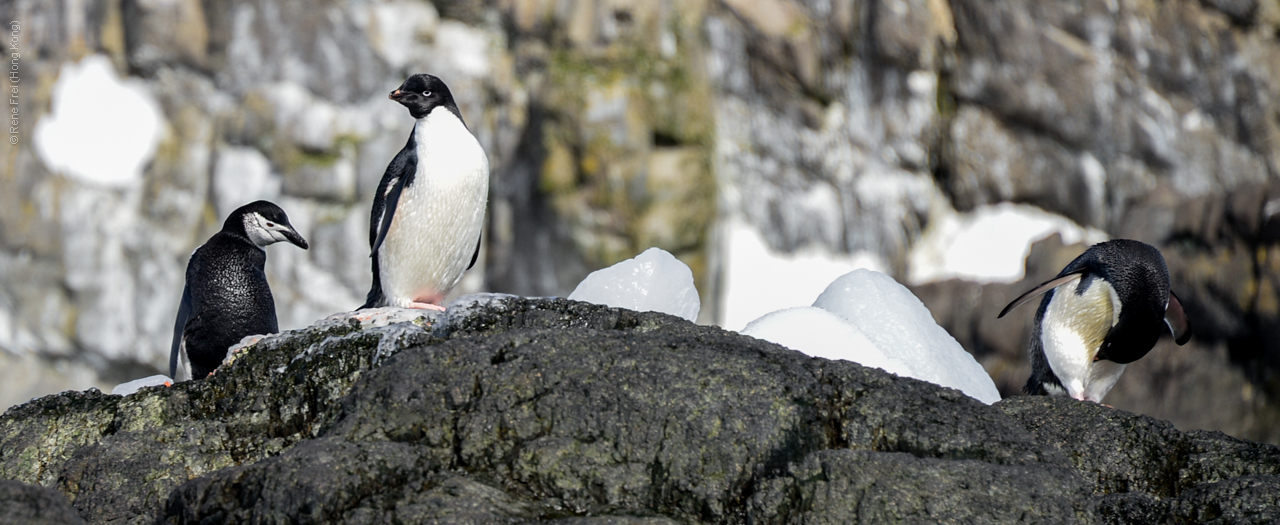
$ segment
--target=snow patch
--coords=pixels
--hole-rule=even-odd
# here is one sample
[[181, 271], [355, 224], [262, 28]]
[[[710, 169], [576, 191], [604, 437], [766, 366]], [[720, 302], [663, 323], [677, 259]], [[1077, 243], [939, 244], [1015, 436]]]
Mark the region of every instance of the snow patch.
[[995, 205], [978, 207], [966, 214], [939, 212], [930, 226], [908, 255], [908, 282], [915, 285], [955, 278], [985, 283], [1012, 283], [1021, 280], [1025, 273], [1025, 260], [1033, 243], [1057, 233], [1067, 245], [1082, 242], [1093, 244], [1107, 240], [1106, 234], [1100, 230], [1082, 227], [1065, 217], [1047, 212], [1030, 205], [1002, 203]]
[[37, 154], [49, 169], [85, 182], [113, 186], [126, 186], [141, 179], [143, 169], [153, 157], [166, 125], [160, 107], [142, 82], [131, 79], [120, 79], [108, 58], [102, 55], [91, 55], [76, 63], [64, 62], [52, 91], [52, 112], [37, 122], [34, 135], [34, 144]]
[[155, 386], [166, 386], [172, 384], [173, 380], [165, 375], [155, 375], [116, 385], [111, 392], [112, 395], [128, 396], [138, 391], [143, 388]]

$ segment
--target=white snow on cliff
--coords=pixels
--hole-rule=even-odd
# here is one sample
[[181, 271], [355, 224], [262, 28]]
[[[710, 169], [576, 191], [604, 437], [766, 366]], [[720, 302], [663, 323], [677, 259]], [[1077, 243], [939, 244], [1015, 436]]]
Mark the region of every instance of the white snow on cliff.
[[64, 63], [52, 92], [52, 112], [37, 121], [34, 134], [35, 151], [48, 168], [82, 181], [110, 186], [122, 186], [141, 179], [142, 171], [153, 156], [164, 132], [165, 122], [158, 104], [143, 83], [137, 80], [120, 78], [108, 58], [102, 55], [91, 55], [76, 63]]
[[1083, 242], [1092, 244], [1108, 240], [1103, 231], [1083, 227], [1065, 217], [1047, 212], [1030, 205], [1002, 203], [991, 206], [981, 206], [965, 214], [940, 214], [909, 252], [907, 283], [919, 284], [955, 278], [985, 283], [1010, 283], [1020, 281], [1025, 273], [1025, 260], [1032, 244], [1056, 233], [1060, 234], [1065, 245]]

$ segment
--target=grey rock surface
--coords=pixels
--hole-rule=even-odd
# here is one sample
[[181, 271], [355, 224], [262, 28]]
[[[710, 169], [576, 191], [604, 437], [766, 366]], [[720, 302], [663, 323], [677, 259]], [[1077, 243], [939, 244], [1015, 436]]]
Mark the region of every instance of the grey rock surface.
[[[1066, 4], [956, 0], [721, 0], [625, 3], [600, 0], [399, 0], [77, 1], [16, 0], [0, 4], [0, 18], [20, 22], [19, 142], [0, 153], [0, 407], [65, 389], [110, 386], [164, 370], [186, 259], [236, 205], [260, 198], [276, 200], [313, 245], [312, 250], [272, 252], [267, 269], [284, 329], [358, 306], [370, 279], [367, 245], [368, 206], [379, 177], [408, 134], [411, 121], [385, 94], [411, 73], [429, 71], [448, 79], [468, 124], [492, 158], [490, 213], [481, 259], [458, 293], [484, 290], [534, 296], [566, 296], [587, 273], [658, 245], [690, 265], [702, 298], [702, 323], [719, 321], [732, 251], [730, 229], [745, 225], [779, 256], [801, 252], [875, 263], [902, 281], [923, 233], [953, 214], [1005, 202], [1030, 204], [1116, 236], [1142, 240], [1163, 250], [1197, 333], [1192, 348], [1162, 348], [1130, 368], [1107, 402], [1194, 429], [1211, 429], [1280, 444], [1280, 186], [1280, 4], [1247, 0], [1094, 1]], [[93, 184], [52, 168], [34, 144], [36, 126], [50, 118], [62, 67], [93, 56], [110, 62], [116, 75], [141, 87], [160, 110], [162, 135], [140, 176], [113, 187]], [[1022, 284], [926, 283], [914, 290], [1009, 394], [1026, 378], [1024, 321], [992, 322], [1010, 292], [1059, 269], [1032, 261]]]
[[209, 379], [146, 389], [124, 398], [91, 392], [46, 397], [12, 409], [0, 417], [0, 478], [57, 488], [87, 523], [186, 523], [221, 521], [316, 523], [580, 523], [607, 524], [952, 521], [1120, 523], [1141, 519], [1262, 522], [1279, 519], [1280, 448], [1207, 432], [1180, 432], [1166, 422], [1092, 404], [1057, 398], [1012, 398], [989, 407], [956, 391], [847, 362], [816, 359], [763, 341], [658, 313], [640, 313], [572, 301], [472, 295], [448, 312], [392, 324], [341, 316], [257, 342]]
[[75, 525], [84, 523], [62, 493], [52, 489], [11, 480], [0, 480], [0, 523], [40, 525]]

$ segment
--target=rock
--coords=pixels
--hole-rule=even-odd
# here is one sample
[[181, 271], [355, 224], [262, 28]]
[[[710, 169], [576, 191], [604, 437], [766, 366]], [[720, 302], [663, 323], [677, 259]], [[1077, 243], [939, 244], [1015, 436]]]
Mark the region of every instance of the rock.
[[1280, 476], [1245, 476], [1227, 481], [1205, 485], [1189, 491], [1175, 503], [1172, 513], [1176, 519], [1192, 522], [1202, 522], [1215, 521], [1229, 523], [1253, 523], [1260, 524], [1273, 522], [1275, 513], [1280, 507]]
[[793, 467], [783, 482], [763, 493], [766, 498], [785, 491], [799, 496], [762, 513], [763, 522], [849, 523], [854, 516], [862, 522], [918, 521], [923, 522], [971, 521], [1014, 522], [1027, 520], [1039, 523], [1078, 523], [1087, 516], [1085, 507], [1090, 496], [1082, 479], [1070, 469], [1000, 465], [976, 461], [953, 461], [919, 457], [906, 453], [887, 453], [858, 450], [827, 450], [810, 455], [802, 464]]
[[[411, 73], [429, 71], [446, 77], [467, 122], [490, 155], [494, 183], [482, 257], [460, 289], [564, 297], [589, 273], [657, 245], [690, 266], [701, 297], [700, 322], [727, 323], [725, 301], [758, 293], [729, 278], [733, 237], [758, 239], [799, 274], [823, 264], [873, 264], [901, 281], [913, 272], [909, 255], [924, 232], [954, 213], [1005, 203], [1031, 204], [1116, 236], [1162, 247], [1197, 331], [1195, 346], [1176, 356], [1159, 350], [1133, 366], [1113, 392], [1114, 405], [1171, 420], [1180, 428], [1206, 428], [1279, 444], [1280, 349], [1280, 192], [1280, 83], [1280, 7], [1255, 0], [1191, 0], [1060, 3], [921, 0], [626, 3], [591, 0], [353, 0], [121, 1], [57, 3], [19, 0], [0, 3], [0, 18], [19, 22], [19, 141], [0, 154], [0, 363], [0, 405], [69, 388], [103, 387], [164, 371], [187, 256], [221, 224], [219, 212], [255, 195], [276, 195], [314, 245], [308, 252], [273, 254], [268, 268], [282, 328], [291, 329], [359, 304], [368, 288], [368, 207], [379, 176], [406, 139], [412, 121], [385, 95]], [[162, 109], [161, 139], [142, 162], [141, 178], [122, 188], [101, 188], [46, 164], [36, 150], [33, 130], [51, 117], [52, 93], [65, 63], [109, 63], [121, 81], [144, 88]], [[990, 319], [1013, 287], [930, 282], [940, 298], [923, 300], [1008, 393], [1016, 392], [1027, 371], [1016, 327]], [[1141, 498], [1115, 502], [1114, 508], [1142, 507]]]
[[[338, 2], [325, 2], [319, 5], [290, 1], [262, 1], [250, 0], [225, 5], [204, 13], [208, 30], [207, 59], [221, 89], [240, 94], [258, 85], [276, 81], [293, 81], [331, 100], [353, 102], [383, 91], [381, 81], [387, 76], [387, 64], [378, 56], [366, 35], [352, 24], [344, 12], [345, 5]], [[298, 62], [309, 66], [297, 67]]]
[[1274, 490], [1280, 477], [1280, 448], [1206, 432], [1179, 432], [1166, 422], [1063, 398], [1013, 398], [988, 406], [950, 389], [845, 362], [811, 358], [770, 343], [658, 313], [643, 313], [566, 300], [471, 295], [444, 312], [405, 322], [396, 312], [335, 316], [309, 328], [261, 339], [208, 379], [140, 391], [126, 398], [91, 392], [46, 397], [9, 410], [0, 419], [0, 478], [58, 488], [88, 523], [239, 521], [376, 523], [395, 522], [638, 524], [811, 521], [825, 522], [962, 519], [975, 521], [1116, 522], [1145, 518], [1201, 520], [1216, 516], [1259, 522], [1280, 518]]
[[1088, 154], [1078, 154], [1056, 141], [1040, 135], [1018, 133], [977, 105], [962, 105], [951, 123], [949, 147], [944, 150], [951, 171], [945, 183], [957, 209], [969, 210], [979, 205], [1002, 201], [1025, 202], [1065, 216], [1082, 225], [1101, 225], [1105, 214], [1105, 191], [1098, 173], [1088, 173], [1098, 161]]
[[[728, 2], [707, 14], [708, 70], [715, 83], [715, 158], [722, 213], [744, 220], [760, 232], [772, 250], [792, 253], [811, 245], [820, 245], [842, 254], [868, 251], [893, 263], [893, 273], [900, 272], [905, 250], [928, 221], [933, 206], [947, 206], [929, 168], [931, 152], [936, 152], [944, 123], [938, 101], [945, 86], [934, 67], [954, 35], [946, 2], [872, 2], [829, 5], [820, 1], [766, 2], [747, 10], [739, 6], [748, 2]], [[795, 29], [779, 30], [784, 20], [793, 20]]]
[[[0, 422], [0, 435], [6, 444], [0, 456], [0, 478], [18, 478], [60, 487], [66, 492], [79, 495], [73, 504], [90, 522], [131, 518], [152, 513], [175, 484], [196, 475], [275, 454], [314, 433], [316, 424], [324, 422], [326, 406], [351, 384], [355, 370], [368, 368], [377, 356], [380, 340], [387, 327], [357, 332], [358, 322], [324, 324], [300, 336], [267, 338], [236, 361], [254, 363], [231, 368], [251, 373], [232, 373], [222, 369], [209, 380], [179, 383], [169, 388], [153, 389], [125, 398], [92, 392], [46, 397], [10, 410]], [[28, 425], [43, 425], [43, 430], [23, 433], [16, 425], [21, 421]], [[125, 490], [121, 487], [133, 480], [147, 480]], [[254, 392], [241, 394], [246, 387]]]
[[0, 480], [0, 522], [6, 523], [40, 525], [84, 524], [84, 522], [76, 513], [62, 493], [52, 489], [11, 480]]
[[6, 445], [0, 452], [4, 467], [0, 474], [0, 479], [17, 479], [52, 487], [58, 480], [62, 464], [79, 449], [97, 444], [103, 437], [111, 433], [120, 398], [115, 396], [106, 396], [94, 389], [83, 392], [70, 392], [54, 396], [49, 396], [10, 408], [0, 420], [0, 438]]
[[[701, 3], [648, 4], [605, 3], [588, 0], [562, 5], [544, 1], [502, 3], [501, 15], [516, 21], [507, 36], [513, 60], [530, 99], [526, 121], [515, 137], [512, 163], [500, 167], [491, 199], [490, 255], [486, 265], [487, 289], [523, 295], [566, 296], [592, 271], [618, 263], [654, 246], [667, 250], [689, 266], [707, 305], [707, 286], [714, 278], [709, 262], [717, 195], [712, 165], [714, 138], [712, 78], [705, 72], [702, 25], [708, 5]], [[714, 310], [703, 307], [703, 320], [714, 321]]]
[[[1096, 508], [1108, 521], [1136, 522], [1159, 516], [1159, 521], [1178, 520], [1201, 522], [1218, 519], [1233, 523], [1263, 523], [1272, 519], [1280, 504], [1280, 448], [1239, 440], [1218, 432], [1178, 432], [1168, 423], [1088, 403], [1070, 403], [1069, 399], [1057, 397], [1019, 397], [1002, 401], [1000, 408], [1023, 423], [1040, 441], [1063, 452], [1091, 484], [1093, 493], [1106, 494]], [[1072, 407], [1068, 410], [1054, 413], [1045, 409], [1057, 406]]]
[[176, 63], [195, 68], [208, 68], [207, 57], [209, 37], [205, 11], [200, 2], [189, 0], [182, 0], [171, 2], [149, 2], [137, 0], [125, 0], [120, 7], [124, 25], [124, 37], [130, 65], [144, 72], [153, 73], [159, 68]]

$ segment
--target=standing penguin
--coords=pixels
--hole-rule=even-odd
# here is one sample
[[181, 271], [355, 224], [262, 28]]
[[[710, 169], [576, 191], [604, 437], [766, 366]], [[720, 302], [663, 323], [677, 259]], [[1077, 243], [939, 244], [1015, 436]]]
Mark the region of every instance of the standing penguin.
[[389, 306], [443, 310], [440, 304], [476, 261], [488, 194], [489, 169], [487, 155], [465, 125], [448, 87], [437, 76], [417, 74], [409, 78], [388, 97], [405, 106], [417, 121], [407, 143], [387, 167], [375, 194], [369, 230], [373, 279], [364, 308]]
[[215, 370], [225, 358], [228, 349], [246, 336], [279, 332], [273, 298], [264, 271], [266, 257], [265, 246], [278, 242], [287, 241], [305, 250], [309, 245], [290, 224], [285, 212], [269, 201], [257, 201], [238, 208], [227, 217], [221, 230], [193, 252], [186, 270], [186, 283], [174, 327], [170, 360], [170, 376], [176, 380], [202, 379]]
[[1128, 363], [1138, 360], [1151, 350], [1166, 327], [1180, 346], [1190, 339], [1189, 324], [1181, 303], [1170, 289], [1168, 272], [1164, 259], [1155, 247], [1133, 240], [1117, 239], [1094, 245], [1064, 268], [1056, 277], [1021, 295], [1002, 310], [998, 318], [1039, 294], [1044, 294], [1035, 317], [1029, 350], [1032, 373], [1023, 391], [1032, 395], [1069, 395], [1075, 399], [1099, 402], [1114, 385]]

